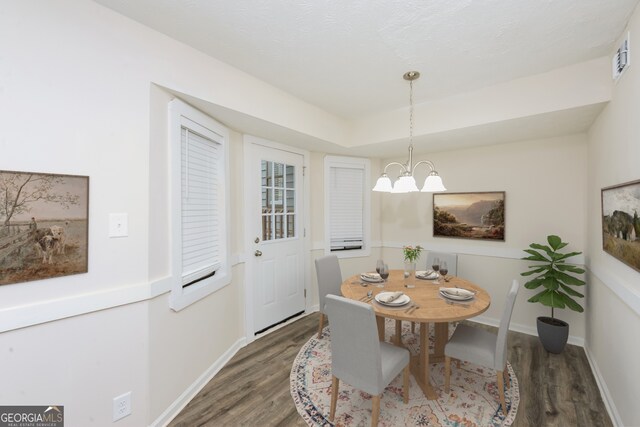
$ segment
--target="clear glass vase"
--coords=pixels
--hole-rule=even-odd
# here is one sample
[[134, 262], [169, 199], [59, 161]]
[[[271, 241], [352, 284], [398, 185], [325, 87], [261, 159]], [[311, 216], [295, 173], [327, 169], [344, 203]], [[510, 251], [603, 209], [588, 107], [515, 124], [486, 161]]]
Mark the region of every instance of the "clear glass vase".
[[404, 264], [404, 278], [408, 278], [413, 277], [415, 276], [416, 266], [416, 262], [405, 261]]

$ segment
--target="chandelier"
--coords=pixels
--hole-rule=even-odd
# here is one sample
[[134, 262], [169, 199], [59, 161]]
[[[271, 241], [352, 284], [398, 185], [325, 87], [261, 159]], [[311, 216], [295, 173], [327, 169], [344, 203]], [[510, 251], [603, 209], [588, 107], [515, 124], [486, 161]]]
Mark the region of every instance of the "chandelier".
[[[409, 81], [410, 88], [409, 105], [410, 103], [409, 124], [409, 157], [406, 163], [391, 162], [385, 166], [383, 172], [377, 181], [373, 191], [393, 193], [402, 193], [422, 191], [423, 192], [435, 192], [446, 191], [441, 179], [436, 170], [433, 163], [428, 160], [423, 160], [413, 165], [413, 127], [414, 123], [413, 114], [414, 110], [413, 101], [413, 81], [420, 77], [420, 73], [416, 71], [409, 71], [403, 75], [404, 80]], [[429, 169], [429, 173], [421, 190], [418, 189], [415, 179], [413, 175], [415, 168], [422, 164], [426, 165]], [[401, 168], [401, 172], [398, 178], [393, 185], [387, 173], [387, 169], [392, 165], [396, 165]]]

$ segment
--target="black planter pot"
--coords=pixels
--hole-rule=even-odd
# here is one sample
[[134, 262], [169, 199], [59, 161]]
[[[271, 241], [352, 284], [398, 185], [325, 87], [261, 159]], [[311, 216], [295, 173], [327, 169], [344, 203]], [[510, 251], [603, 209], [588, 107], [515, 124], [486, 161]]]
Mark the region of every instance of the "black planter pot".
[[537, 328], [539, 337], [545, 349], [546, 350], [551, 353], [558, 354], [562, 352], [568, 340], [569, 326], [567, 323], [561, 320], [549, 317], [544, 317], [542, 316], [537, 318]]

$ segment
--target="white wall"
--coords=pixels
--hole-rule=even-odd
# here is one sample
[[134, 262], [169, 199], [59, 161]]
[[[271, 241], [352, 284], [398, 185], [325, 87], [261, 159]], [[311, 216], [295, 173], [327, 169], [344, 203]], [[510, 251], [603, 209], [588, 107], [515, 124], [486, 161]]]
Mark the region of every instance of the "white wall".
[[640, 353], [640, 343], [638, 339], [640, 327], [640, 273], [602, 251], [601, 188], [640, 179], [640, 122], [637, 117], [640, 109], [640, 68], [634, 62], [638, 55], [640, 43], [640, 13], [637, 9], [629, 23], [632, 64], [614, 87], [613, 98], [588, 133], [589, 159], [587, 221], [588, 251], [587, 267], [590, 271], [589, 304], [587, 311], [587, 327], [586, 348], [607, 400], [617, 423], [627, 426], [640, 426], [640, 408], [637, 403], [637, 397], [640, 393], [640, 365], [637, 358]]
[[[183, 92], [210, 104], [237, 111], [314, 138], [335, 141], [344, 139], [346, 127], [343, 120], [305, 103], [242, 72], [87, 0], [3, 2], [0, 15], [0, 169], [90, 175], [89, 248], [89, 273], [0, 287], [0, 401], [18, 404], [64, 404], [68, 425], [106, 425], [112, 423], [112, 397], [132, 390], [133, 414], [117, 423], [123, 426], [147, 425], [154, 421], [195, 382], [215, 367], [236, 346], [241, 345], [244, 332], [243, 297], [244, 266], [238, 262], [244, 249], [242, 219], [242, 175], [233, 183], [231, 204], [233, 283], [177, 314], [168, 308], [168, 234], [166, 156], [166, 103], [170, 97], [159, 86]], [[111, 212], [126, 212], [129, 216], [129, 237], [109, 240], [107, 219]], [[241, 134], [231, 132], [231, 162], [236, 170], [241, 170], [242, 154]]]
[[[232, 284], [177, 314], [168, 308], [165, 279], [168, 274], [165, 155], [165, 105], [170, 96], [156, 84], [320, 140], [343, 143], [348, 130], [344, 121], [230, 67], [87, 0], [3, 2], [0, 17], [0, 169], [90, 175], [89, 273], [0, 287], [0, 401], [18, 404], [63, 403], [69, 425], [111, 424], [111, 398], [126, 391], [133, 391], [133, 414], [119, 422], [122, 427], [151, 424], [195, 382], [201, 379], [243, 339], [243, 263], [234, 266]], [[455, 250], [461, 253], [459, 272], [489, 289], [498, 307], [511, 279], [524, 269], [519, 250], [551, 233], [558, 233], [577, 250], [586, 249], [585, 229], [589, 231], [588, 247], [591, 291], [586, 315], [589, 323], [588, 348], [624, 422], [638, 424], [638, 411], [630, 400], [639, 393], [637, 381], [629, 383], [623, 379], [640, 377], [631, 357], [638, 353], [637, 340], [624, 340], [638, 325], [637, 273], [610, 259], [599, 250], [599, 187], [637, 178], [638, 134], [631, 115], [638, 106], [638, 79], [632, 67], [615, 89], [615, 98], [589, 135], [589, 185], [585, 182], [587, 159], [586, 140], [582, 135], [474, 149], [430, 154], [451, 191], [507, 191], [507, 239], [506, 243], [438, 240], [431, 238], [431, 200], [423, 195], [373, 195], [373, 240], [383, 242], [384, 249], [374, 247], [370, 257], [342, 261], [344, 276], [371, 269], [380, 253], [395, 267], [401, 266], [400, 245], [412, 242], [434, 249]], [[128, 212], [130, 237], [109, 240], [107, 219], [110, 212]], [[514, 323], [531, 328], [538, 310], [526, 302], [524, 289], [515, 308]], [[312, 259], [322, 253], [323, 219], [316, 213], [312, 218]], [[233, 259], [240, 260], [245, 248], [243, 225], [231, 222]], [[311, 212], [322, 212], [322, 173], [312, 173]], [[575, 341], [585, 336], [585, 316], [563, 313], [558, 316], [569, 321]], [[238, 174], [231, 205], [233, 219], [242, 216], [242, 179]], [[243, 156], [239, 133], [231, 132], [231, 162], [239, 169]], [[322, 172], [322, 153], [312, 153], [311, 171]], [[372, 162], [374, 180], [382, 163]], [[621, 302], [620, 292], [636, 299]], [[485, 317], [498, 317], [493, 307]]]
[[[494, 324], [498, 324], [504, 299], [512, 280], [517, 277], [523, 285], [525, 281], [519, 274], [527, 269], [528, 262], [519, 259], [527, 254], [521, 251], [533, 242], [545, 243], [547, 234], [557, 234], [570, 244], [567, 249], [581, 251], [586, 250], [585, 227], [586, 184], [584, 179], [587, 164], [585, 135], [568, 136], [498, 145], [464, 150], [433, 153], [417, 156], [417, 160], [428, 159], [433, 161], [449, 192], [505, 191], [505, 242], [495, 242], [433, 237], [432, 222], [432, 195], [422, 193], [382, 195], [382, 236], [385, 258], [392, 267], [401, 268], [403, 261], [401, 246], [409, 244], [420, 244], [428, 250], [448, 251], [459, 253], [458, 274], [484, 287], [492, 297], [491, 307], [479, 320]], [[536, 316], [550, 315], [550, 310], [540, 305], [526, 302], [534, 293], [522, 287], [516, 303], [511, 325], [513, 329], [536, 334]], [[585, 316], [568, 310], [555, 310], [555, 316], [570, 323], [570, 342], [582, 345], [585, 335]], [[575, 257], [574, 262], [583, 264], [584, 257]], [[423, 264], [427, 257], [423, 255], [420, 260]]]

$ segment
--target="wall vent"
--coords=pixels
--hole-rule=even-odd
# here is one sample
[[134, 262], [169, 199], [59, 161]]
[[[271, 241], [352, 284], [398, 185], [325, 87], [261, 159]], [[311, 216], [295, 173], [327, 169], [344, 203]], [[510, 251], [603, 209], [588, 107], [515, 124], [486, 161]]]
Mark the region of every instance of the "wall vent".
[[630, 63], [629, 35], [628, 33], [626, 37], [622, 42], [619, 48], [614, 55], [612, 59], [612, 69], [613, 79], [616, 80], [620, 77], [625, 70], [629, 67]]

